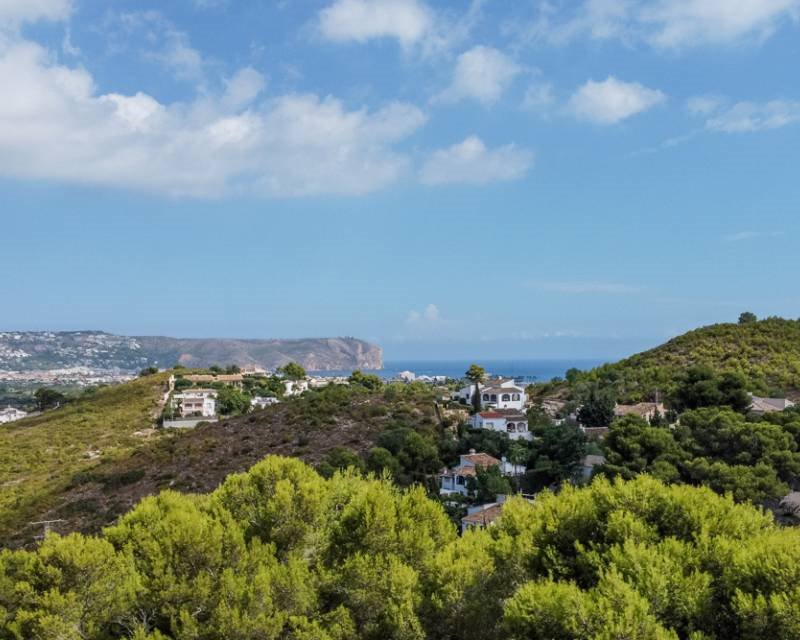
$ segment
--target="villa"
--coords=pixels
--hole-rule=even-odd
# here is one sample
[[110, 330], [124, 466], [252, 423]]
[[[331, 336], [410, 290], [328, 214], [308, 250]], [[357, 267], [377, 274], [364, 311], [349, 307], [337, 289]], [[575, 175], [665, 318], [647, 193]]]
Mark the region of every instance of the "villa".
[[181, 417], [199, 416], [206, 417], [212, 417], [216, 415], [216, 404], [217, 392], [212, 389], [190, 389], [173, 395], [173, 400], [179, 403]]
[[487, 380], [485, 384], [481, 383], [471, 383], [463, 387], [453, 394], [455, 399], [467, 404], [471, 403], [477, 388], [481, 404], [481, 409], [514, 409], [518, 411], [524, 411], [526, 406], [527, 398], [525, 391], [512, 379], [506, 378], [496, 378]]
[[0, 410], [0, 424], [3, 424], [15, 421], [24, 418], [28, 415], [27, 412], [9, 406], [5, 409]]
[[440, 494], [445, 495], [458, 494], [466, 496], [469, 494], [468, 487], [468, 478], [475, 477], [480, 469], [488, 469], [494, 467], [498, 467], [503, 475], [515, 476], [524, 475], [526, 469], [524, 465], [516, 465], [509, 462], [504, 457], [500, 460], [486, 453], [477, 453], [471, 449], [469, 454], [460, 455], [459, 464], [450, 469], [444, 468], [440, 474]]
[[521, 411], [513, 409], [493, 409], [486, 411], [482, 411], [472, 416], [470, 423], [473, 428], [480, 429], [487, 429], [507, 434], [510, 439], [515, 440], [532, 440], [532, 435], [528, 429], [528, 420], [526, 415]]

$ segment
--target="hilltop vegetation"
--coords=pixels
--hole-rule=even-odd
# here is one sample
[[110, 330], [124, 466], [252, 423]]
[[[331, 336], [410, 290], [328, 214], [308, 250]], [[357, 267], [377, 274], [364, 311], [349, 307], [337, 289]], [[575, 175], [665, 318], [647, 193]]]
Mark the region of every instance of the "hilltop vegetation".
[[[27, 507], [21, 511], [22, 500], [11, 495], [12, 488], [2, 488], [2, 536], [6, 545], [28, 543], [42, 528], [27, 526], [31, 520], [63, 519], [58, 531], [98, 531], [143, 498], [166, 488], [187, 492], [212, 492], [228, 474], [245, 470], [269, 453], [293, 456], [329, 470], [357, 462], [378, 471], [388, 466], [403, 484], [422, 479], [440, 467], [437, 447], [440, 437], [431, 388], [421, 385], [392, 385], [373, 391], [360, 385], [324, 387], [259, 411], [186, 430], [160, 430], [143, 439], [130, 433], [153, 425], [153, 397], [141, 394], [164, 377], [160, 374], [100, 392], [96, 398], [22, 422], [7, 433], [0, 429], [0, 447], [7, 447], [9, 464], [16, 438], [23, 438], [31, 461], [15, 476], [29, 479], [23, 486]], [[71, 459], [63, 455], [50, 459], [45, 455], [51, 442], [59, 442], [64, 451], [74, 453]], [[94, 447], [102, 448], [102, 457], [87, 461], [83, 454]], [[392, 448], [370, 456], [379, 443]], [[116, 446], [113, 457], [108, 447], [113, 433]]]
[[165, 387], [166, 375], [160, 374], [133, 381], [124, 385], [102, 388], [84, 396], [59, 409], [3, 426], [0, 431], [0, 538], [6, 539], [11, 531], [32, 520], [55, 504], [59, 495], [67, 489], [76, 474], [86, 472], [102, 463], [120, 459], [145, 443], [152, 435], [150, 431]]
[[232, 475], [211, 495], [183, 495], [170, 491], [146, 499], [100, 537], [50, 535], [36, 551], [0, 552], [0, 639], [54, 638], [162, 640], [292, 639], [297, 640], [530, 640], [724, 640], [799, 637], [800, 625], [796, 604], [800, 594], [800, 529], [779, 529], [766, 514], [701, 489], [679, 486], [667, 487], [648, 477], [613, 484], [601, 479], [584, 489], [567, 488], [557, 496], [545, 492], [533, 503], [511, 498], [495, 526], [459, 537], [442, 509], [418, 487], [402, 490], [388, 480], [337, 473], [327, 481], [298, 460], [270, 456], [245, 473]]
[[747, 318], [745, 322], [717, 324], [697, 329], [679, 336], [656, 348], [575, 376], [574, 383], [596, 382], [606, 386], [614, 386], [621, 402], [633, 402], [653, 399], [657, 390], [663, 397], [672, 391], [685, 370], [695, 365], [707, 366], [719, 374], [729, 373], [743, 376], [748, 390], [764, 395], [781, 395], [785, 393], [800, 392], [800, 321], [774, 318], [757, 321]]

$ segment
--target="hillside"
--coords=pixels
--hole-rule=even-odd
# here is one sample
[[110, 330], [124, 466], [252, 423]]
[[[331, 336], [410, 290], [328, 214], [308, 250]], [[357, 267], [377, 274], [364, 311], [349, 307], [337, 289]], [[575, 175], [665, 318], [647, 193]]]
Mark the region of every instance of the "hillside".
[[692, 365], [707, 365], [720, 372], [735, 372], [744, 376], [751, 391], [764, 394], [781, 394], [796, 395], [800, 390], [800, 321], [770, 318], [765, 320], [740, 324], [728, 323], [711, 325], [688, 332], [671, 340], [660, 346], [612, 364], [603, 365], [580, 376], [580, 380], [616, 381], [622, 398], [629, 400], [638, 400], [651, 397], [657, 389], [661, 394], [669, 391], [682, 371]]
[[327, 370], [360, 368], [377, 369], [382, 368], [382, 353], [379, 347], [355, 338], [317, 338], [286, 340], [228, 339], [187, 339], [152, 336], [119, 336], [99, 331], [75, 331], [71, 332], [0, 332], [0, 370], [29, 371], [86, 367], [91, 369], [135, 371], [150, 365], [168, 367], [178, 363], [192, 367], [206, 367], [217, 364], [259, 365], [271, 370], [290, 361], [298, 362], [308, 370]]
[[[7, 435], [0, 430], [0, 452], [11, 457], [14, 444], [24, 441], [30, 460], [13, 478], [28, 478], [23, 490], [27, 508], [19, 511], [11, 482], [5, 482], [0, 495], [0, 537], [9, 546], [30, 543], [33, 536], [41, 533], [41, 527], [28, 526], [31, 521], [65, 520], [54, 528], [60, 532], [94, 532], [113, 521], [142, 498], [167, 488], [184, 492], [208, 492], [216, 488], [228, 474], [245, 470], [270, 453], [296, 457], [316, 466], [332, 451], [344, 447], [363, 457], [387, 429], [405, 428], [439, 437], [431, 393], [415, 386], [392, 386], [375, 393], [361, 388], [329, 387], [257, 412], [184, 431], [158, 432], [142, 439], [128, 433], [147, 421], [143, 410], [143, 380], [114, 388], [114, 400], [136, 393], [116, 409], [128, 406], [130, 428], [101, 430], [90, 421], [105, 411], [91, 401], [83, 402], [81, 411], [55, 412], [42, 417], [39, 423], [27, 420]], [[114, 456], [109, 451], [94, 461], [85, 460], [81, 453], [113, 438], [117, 446]], [[56, 436], [62, 447], [73, 454], [37, 462], [39, 453], [50, 451], [50, 439]], [[121, 415], [106, 412], [109, 425], [124, 423]], [[7, 461], [3, 456], [0, 477], [5, 478]], [[73, 428], [81, 425], [81, 416], [89, 427], [84, 431]], [[55, 473], [55, 478], [43, 486], [40, 480]]]
[[165, 386], [166, 374], [159, 374], [117, 386], [101, 389], [69, 405], [40, 415], [4, 425], [0, 429], [0, 540], [22, 524], [39, 519], [39, 515], [58, 503], [59, 496], [68, 488], [75, 474], [87, 472], [105, 462], [120, 459], [157, 436], [152, 429]]

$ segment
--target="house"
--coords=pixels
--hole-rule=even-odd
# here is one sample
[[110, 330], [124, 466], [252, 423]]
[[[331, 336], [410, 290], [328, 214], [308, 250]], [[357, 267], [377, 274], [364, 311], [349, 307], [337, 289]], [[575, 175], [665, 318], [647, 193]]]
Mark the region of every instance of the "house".
[[499, 460], [486, 453], [477, 453], [472, 449], [469, 454], [463, 454], [459, 456], [459, 464], [450, 469], [444, 468], [440, 474], [440, 494], [445, 495], [455, 494], [468, 495], [468, 478], [476, 476], [479, 469], [487, 469], [497, 466], [504, 475], [524, 475], [526, 469], [524, 465], [516, 465], [509, 462], [504, 458]]
[[795, 406], [795, 403], [785, 398], [770, 398], [751, 395], [751, 404], [749, 411], [759, 415], [767, 413], [783, 411], [791, 407]]
[[206, 417], [212, 417], [216, 415], [216, 404], [217, 392], [212, 389], [188, 389], [184, 391], [173, 395], [173, 401], [179, 402], [180, 413], [181, 417], [199, 416]]
[[287, 379], [283, 381], [285, 392], [285, 396], [298, 396], [309, 389], [309, 381], [305, 379], [299, 380], [289, 380]]
[[269, 406], [274, 405], [279, 403], [278, 399], [274, 397], [266, 397], [256, 396], [251, 399], [251, 407], [254, 408], [263, 409]]
[[0, 424], [3, 424], [15, 421], [24, 418], [28, 415], [27, 412], [9, 406], [5, 409], [0, 410]]
[[493, 409], [486, 411], [482, 411], [472, 416], [471, 421], [471, 427], [478, 429], [487, 429], [507, 434], [510, 439], [517, 440], [521, 439], [528, 440], [532, 440], [532, 435], [528, 429], [528, 423], [527, 416], [520, 411], [512, 409]]
[[397, 379], [403, 382], [409, 383], [414, 381], [416, 379], [416, 375], [412, 372], [407, 370], [406, 371], [402, 371], [397, 374]]
[[662, 418], [666, 416], [666, 409], [663, 403], [651, 402], [642, 402], [631, 405], [624, 405], [616, 404], [614, 411], [615, 417], [623, 417], [629, 415], [634, 415], [642, 418], [650, 422], [659, 414]]
[[497, 502], [484, 504], [469, 508], [467, 515], [461, 519], [461, 534], [465, 533], [468, 529], [478, 529], [485, 528], [492, 525], [502, 514], [503, 507], [505, 503], [505, 495], [497, 495]]
[[242, 375], [247, 376], [267, 376], [267, 370], [259, 365], [251, 364], [249, 365], [245, 365], [241, 367], [241, 371]]
[[584, 457], [581, 461], [581, 477], [583, 480], [587, 480], [591, 479], [595, 467], [603, 465], [606, 461], [605, 457], [601, 455], [589, 454]]
[[483, 383], [471, 383], [463, 387], [453, 394], [453, 398], [470, 405], [477, 388], [481, 404], [481, 409], [497, 408], [502, 409], [515, 409], [519, 411], [524, 411], [527, 399], [524, 389], [518, 386], [514, 380], [509, 378], [492, 378]]

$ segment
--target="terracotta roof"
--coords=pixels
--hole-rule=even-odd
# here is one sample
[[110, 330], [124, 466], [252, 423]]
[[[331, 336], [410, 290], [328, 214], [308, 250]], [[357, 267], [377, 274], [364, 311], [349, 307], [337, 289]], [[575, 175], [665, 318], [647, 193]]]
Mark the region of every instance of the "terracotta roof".
[[483, 411], [485, 412], [480, 412], [478, 415], [483, 418], [501, 418], [505, 416], [498, 411]]
[[495, 503], [485, 509], [468, 515], [462, 518], [461, 522], [466, 524], [483, 525], [488, 525], [495, 521], [502, 513], [503, 503]]
[[460, 455], [461, 460], [467, 460], [471, 462], [476, 466], [481, 467], [489, 467], [501, 464], [499, 460], [488, 454], [484, 453], [476, 453], [472, 454]]

